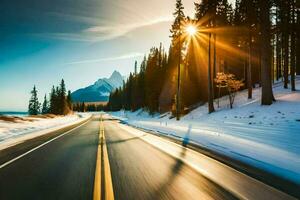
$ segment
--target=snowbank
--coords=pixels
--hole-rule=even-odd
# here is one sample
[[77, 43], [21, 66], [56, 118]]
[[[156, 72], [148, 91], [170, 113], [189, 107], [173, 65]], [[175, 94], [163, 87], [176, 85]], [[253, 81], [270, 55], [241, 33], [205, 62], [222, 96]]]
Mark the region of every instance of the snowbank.
[[[220, 106], [214, 114], [207, 114], [207, 105], [198, 108], [184, 117], [179, 122], [174, 119], [169, 119], [171, 114], [151, 116], [140, 110], [134, 113], [126, 112], [117, 112], [111, 113], [113, 116], [121, 118], [131, 125], [192, 141], [205, 147], [260, 168], [281, 176], [300, 184], [300, 92], [290, 92], [290, 89], [283, 89], [281, 84], [274, 85], [274, 93], [277, 101], [272, 106], [260, 106], [260, 88], [254, 89], [252, 101], [247, 99], [247, 90], [237, 94], [236, 101], [234, 105], [234, 109], [229, 109], [227, 96], [220, 99]], [[298, 79], [296, 88], [300, 88], [300, 82]]]
[[28, 117], [22, 118], [16, 117], [15, 120], [0, 120], [0, 150], [20, 143], [26, 140], [60, 129], [80, 122], [85, 120], [91, 116], [91, 114], [81, 113], [72, 115], [49, 118], [44, 118]]

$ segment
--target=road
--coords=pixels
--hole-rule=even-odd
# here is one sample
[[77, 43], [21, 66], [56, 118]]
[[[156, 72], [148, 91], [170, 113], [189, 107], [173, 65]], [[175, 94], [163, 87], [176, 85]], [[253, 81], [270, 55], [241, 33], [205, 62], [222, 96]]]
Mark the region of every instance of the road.
[[235, 197], [225, 190], [190, 168], [181, 161], [166, 154], [140, 139], [121, 129], [112, 122], [108, 121], [104, 123], [108, 153], [108, 157], [110, 158], [110, 162], [114, 191], [116, 199], [134, 199], [138, 200], [143, 199], [147, 200], [162, 199], [176, 199], [180, 200], [201, 199], [235, 199]]
[[84, 125], [57, 139], [4, 167], [0, 169], [0, 200], [37, 199], [92, 199], [93, 191], [96, 157], [97, 153], [99, 126], [99, 118], [95, 118]]
[[[64, 133], [52, 133], [58, 138], [26, 154], [18, 159], [14, 160], [18, 153], [23, 155], [30, 145], [25, 143], [13, 148], [7, 153], [0, 153], [0, 200], [23, 199], [95, 199], [95, 185], [103, 191], [104, 182], [101, 177], [110, 178], [112, 182], [111, 190], [115, 199], [125, 200], [170, 199], [237, 199], [236, 195], [208, 178], [198, 171], [186, 164], [183, 160], [170, 155], [164, 151], [145, 141], [149, 134], [135, 135], [123, 128], [116, 120], [106, 119], [103, 123], [99, 123], [99, 116], [76, 128]], [[238, 185], [243, 186], [245, 176], [235, 171], [230, 171], [221, 164], [216, 164], [207, 172], [217, 169], [226, 174], [215, 171], [218, 177], [226, 176], [239, 177]], [[101, 162], [107, 158], [108, 166], [102, 165], [101, 175], [99, 180], [95, 176], [98, 168], [99, 154]], [[190, 151], [170, 143], [171, 147], [180, 151], [179, 156], [190, 157]], [[104, 129], [105, 145], [99, 149], [101, 142], [101, 129]], [[284, 194], [275, 191], [275, 196], [291, 199]], [[53, 137], [37, 141], [41, 144], [54, 138]], [[257, 189], [258, 193], [265, 189], [258, 184]], [[251, 188], [245, 188], [237, 191], [251, 191]], [[266, 187], [268, 192], [274, 192], [272, 188]], [[95, 183], [100, 180], [99, 187]], [[205, 157], [200, 157], [200, 160], [205, 160]], [[2, 163], [8, 163], [5, 167]], [[38, 145], [36, 141], [33, 146]], [[102, 152], [103, 147], [106, 151]]]

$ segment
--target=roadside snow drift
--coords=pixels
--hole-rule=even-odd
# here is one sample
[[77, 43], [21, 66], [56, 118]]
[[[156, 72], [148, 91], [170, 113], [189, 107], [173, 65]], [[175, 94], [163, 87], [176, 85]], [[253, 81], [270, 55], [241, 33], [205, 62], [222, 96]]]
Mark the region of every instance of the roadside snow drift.
[[3, 120], [0, 119], [0, 150], [16, 144], [20, 143], [24, 141], [59, 129], [81, 122], [90, 117], [90, 114], [75, 114], [77, 115], [72, 115], [49, 118], [27, 117], [22, 118], [18, 117], [10, 117], [7, 119], [1, 117], [6, 120]]

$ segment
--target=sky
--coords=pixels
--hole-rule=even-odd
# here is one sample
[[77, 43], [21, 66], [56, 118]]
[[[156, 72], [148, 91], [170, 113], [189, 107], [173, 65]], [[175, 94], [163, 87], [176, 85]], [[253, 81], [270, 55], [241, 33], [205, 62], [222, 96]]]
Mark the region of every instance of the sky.
[[[63, 77], [69, 90], [73, 91], [91, 84], [100, 78], [107, 77], [115, 70], [126, 76], [133, 70], [135, 59], [140, 63], [143, 57], [152, 46], [158, 46], [161, 41], [167, 50], [170, 42], [169, 31], [173, 18], [172, 14], [175, 6], [175, 0], [86, 0], [5, 0], [1, 0], [0, 15], [0, 111], [26, 111], [31, 89], [36, 85], [39, 93], [39, 99], [42, 100], [44, 95], [49, 93], [52, 85], [57, 85]], [[186, 15], [194, 16], [194, 0], [183, 0]]]

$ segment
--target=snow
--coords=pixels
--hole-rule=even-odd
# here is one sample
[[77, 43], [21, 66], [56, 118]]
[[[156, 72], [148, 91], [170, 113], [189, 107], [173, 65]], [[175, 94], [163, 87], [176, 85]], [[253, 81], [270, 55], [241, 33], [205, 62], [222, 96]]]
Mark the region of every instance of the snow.
[[14, 122], [11, 122], [0, 120], [0, 150], [20, 143], [32, 138], [66, 127], [83, 121], [91, 116], [91, 114], [83, 113], [79, 113], [72, 115], [62, 116], [51, 118], [24, 117], [23, 120], [18, 120]]
[[[199, 107], [178, 121], [171, 119], [169, 113], [162, 115], [149, 116], [149, 114], [141, 110], [134, 112], [135, 113], [122, 111], [110, 113], [112, 115], [125, 121], [129, 124], [134, 126], [179, 138], [193, 142], [217, 152], [245, 162], [249, 164], [296, 182], [300, 184], [300, 91], [292, 92], [288, 89], [283, 89], [282, 83], [277, 83], [274, 87], [274, 94], [277, 101], [270, 106], [260, 106], [260, 97], [261, 89], [257, 88], [253, 90], [253, 99], [247, 100], [247, 91], [243, 91], [237, 94], [233, 110], [229, 108], [228, 96], [220, 99], [220, 109], [215, 102], [216, 112], [211, 114], [207, 114], [207, 105]], [[300, 81], [298, 77], [296, 84], [296, 88], [300, 88]]]

